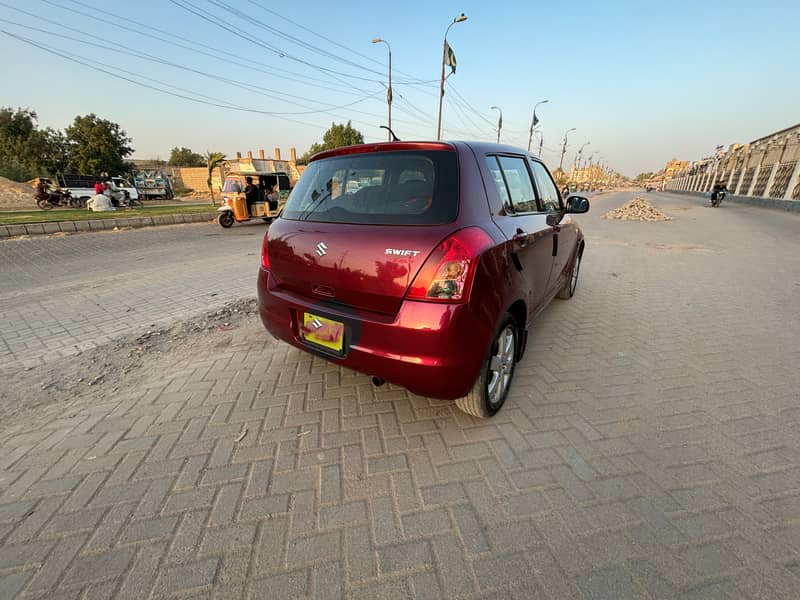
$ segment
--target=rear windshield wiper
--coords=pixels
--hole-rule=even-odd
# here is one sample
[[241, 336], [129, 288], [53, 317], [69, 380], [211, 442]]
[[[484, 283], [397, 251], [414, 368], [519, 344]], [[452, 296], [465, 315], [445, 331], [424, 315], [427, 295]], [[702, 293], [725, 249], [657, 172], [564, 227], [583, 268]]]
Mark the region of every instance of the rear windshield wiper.
[[298, 220], [307, 220], [316, 209], [326, 200], [331, 197], [331, 191], [327, 191], [326, 193], [322, 195], [316, 200], [312, 201], [312, 204], [300, 214]]

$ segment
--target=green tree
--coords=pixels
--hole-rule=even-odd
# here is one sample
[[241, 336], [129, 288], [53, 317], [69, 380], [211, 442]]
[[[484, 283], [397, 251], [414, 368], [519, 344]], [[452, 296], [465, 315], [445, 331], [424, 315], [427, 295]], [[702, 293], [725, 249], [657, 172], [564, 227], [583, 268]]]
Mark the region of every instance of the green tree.
[[36, 112], [26, 109], [1, 108], [0, 113], [0, 175], [16, 181], [25, 181], [41, 175], [53, 175], [64, 168], [66, 160], [66, 144], [63, 134], [50, 128], [38, 129]]
[[636, 176], [635, 181], [644, 181], [650, 179], [656, 175], [655, 173], [651, 172], [642, 172]]
[[129, 145], [132, 141], [118, 124], [98, 117], [94, 113], [83, 116], [77, 116], [71, 126], [66, 129], [66, 138], [69, 145], [69, 168], [79, 173], [95, 175], [105, 172], [111, 175], [119, 174], [128, 170], [124, 159], [133, 153], [133, 148]]
[[204, 157], [208, 173], [207, 184], [211, 197], [211, 201], [212, 205], [215, 205], [213, 185], [212, 184], [212, 178], [213, 170], [221, 165], [225, 160], [225, 154], [221, 152], [215, 152], [207, 151]]
[[206, 165], [206, 160], [203, 155], [193, 152], [190, 148], [184, 147], [174, 147], [171, 151], [170, 157], [168, 163], [169, 166], [190, 167], [201, 167]]
[[357, 130], [353, 128], [349, 120], [346, 125], [332, 123], [331, 127], [324, 133], [322, 143], [314, 143], [306, 153], [297, 161], [301, 164], [307, 164], [312, 155], [322, 151], [350, 145], [363, 144], [364, 142], [363, 134]]

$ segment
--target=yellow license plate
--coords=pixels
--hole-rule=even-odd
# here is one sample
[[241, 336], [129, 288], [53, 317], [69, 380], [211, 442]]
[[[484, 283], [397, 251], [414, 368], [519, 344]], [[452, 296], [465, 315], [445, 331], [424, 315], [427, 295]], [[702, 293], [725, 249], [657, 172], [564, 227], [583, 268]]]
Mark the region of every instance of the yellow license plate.
[[306, 341], [329, 349], [339, 353], [343, 352], [344, 332], [344, 327], [343, 323], [329, 319], [310, 313], [304, 313], [302, 325], [300, 329], [301, 337]]

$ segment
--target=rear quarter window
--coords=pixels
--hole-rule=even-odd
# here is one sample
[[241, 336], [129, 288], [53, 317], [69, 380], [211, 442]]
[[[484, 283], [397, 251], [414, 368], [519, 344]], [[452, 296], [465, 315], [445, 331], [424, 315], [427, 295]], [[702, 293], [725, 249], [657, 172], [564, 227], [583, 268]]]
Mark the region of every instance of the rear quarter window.
[[446, 151], [404, 151], [400, 152], [379, 152], [338, 156], [312, 162], [305, 171], [290, 196], [282, 215], [284, 219], [361, 224], [400, 225], [432, 225], [450, 223], [458, 216], [458, 165], [456, 152]]

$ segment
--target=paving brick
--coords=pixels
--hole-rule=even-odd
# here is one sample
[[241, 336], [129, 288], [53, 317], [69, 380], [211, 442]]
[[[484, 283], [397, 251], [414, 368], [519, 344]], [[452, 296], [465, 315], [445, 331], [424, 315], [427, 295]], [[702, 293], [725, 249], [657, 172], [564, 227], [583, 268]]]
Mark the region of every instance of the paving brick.
[[162, 570], [157, 579], [153, 592], [157, 594], [168, 594], [180, 591], [184, 592], [211, 584], [215, 578], [219, 563], [219, 558], [212, 558], [202, 561], [181, 565], [168, 566]]
[[280, 574], [255, 581], [251, 584], [249, 598], [254, 600], [258, 598], [274, 598], [277, 600], [288, 600], [298, 598], [306, 597], [309, 589], [309, 570], [300, 570], [288, 573]]
[[422, 541], [418, 542], [411, 542], [380, 548], [378, 552], [380, 568], [383, 573], [388, 573], [426, 567], [432, 563], [432, 557], [430, 548], [427, 541]]
[[135, 555], [135, 548], [124, 548], [77, 558], [65, 577], [64, 583], [68, 585], [83, 584], [94, 581], [117, 577], [127, 570]]
[[318, 534], [313, 536], [291, 540], [288, 545], [287, 562], [292, 565], [323, 560], [331, 560], [340, 556], [342, 545], [340, 532], [334, 531], [334, 532]]

